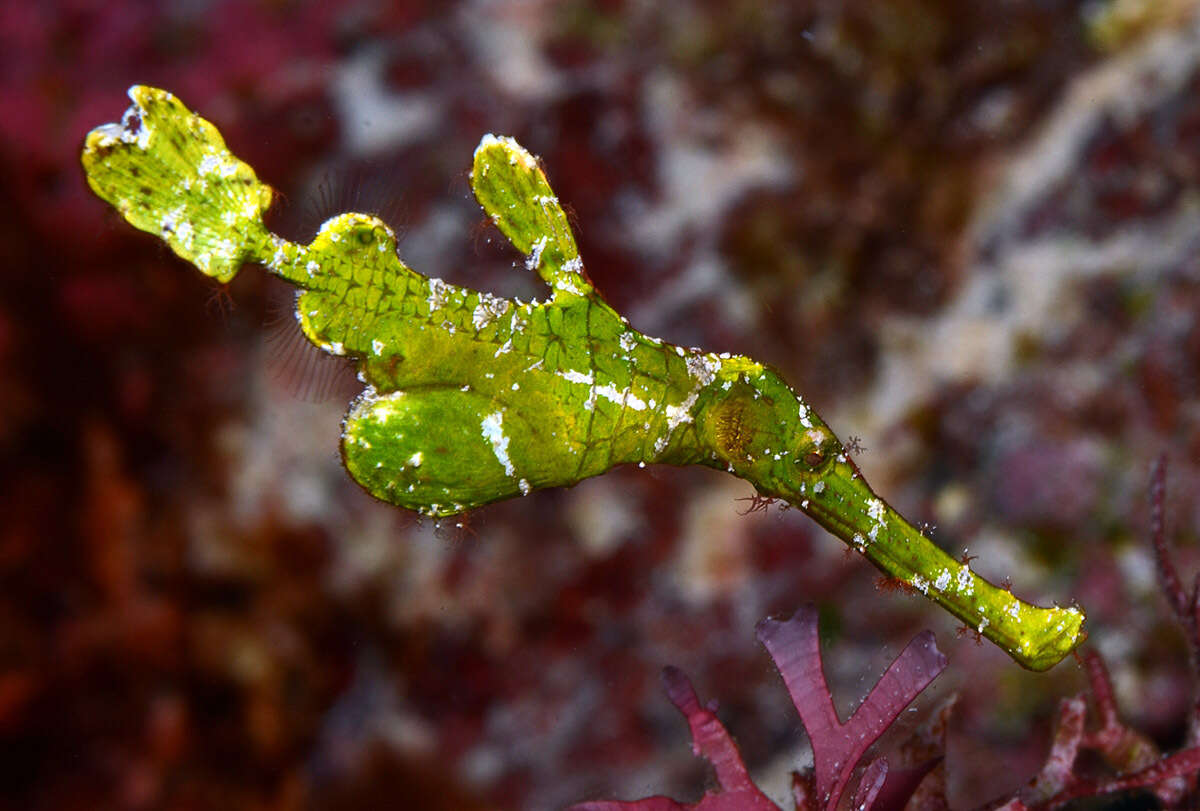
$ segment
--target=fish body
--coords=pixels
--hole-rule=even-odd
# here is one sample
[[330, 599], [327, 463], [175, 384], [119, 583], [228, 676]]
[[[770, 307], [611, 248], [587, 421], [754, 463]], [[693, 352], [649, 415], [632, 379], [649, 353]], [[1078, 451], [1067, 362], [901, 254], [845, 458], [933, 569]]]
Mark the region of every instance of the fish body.
[[929, 597], [1033, 670], [1050, 668], [1082, 641], [1084, 613], [1075, 607], [1038, 608], [989, 583], [941, 550], [872, 491], [831, 429], [775, 369], [746, 357], [678, 346], [637, 331], [596, 292], [584, 267], [565, 213], [534, 156], [510, 138], [485, 135], [474, 155], [470, 182], [483, 210], [549, 287], [546, 300], [527, 302], [502, 298], [419, 274], [401, 261], [392, 229], [377, 217], [349, 212], [329, 219], [307, 246], [270, 233], [262, 218], [274, 195], [246, 163], [232, 155], [216, 128], [166, 91], [136, 85], [122, 122], [99, 126], [87, 136], [82, 160], [90, 187], [136, 227], [159, 235], [175, 253], [218, 281], [228, 282], [245, 263], [257, 263], [297, 287], [296, 317], [307, 339], [328, 352], [354, 358], [366, 389], [349, 407], [342, 433], [342, 457], [351, 476], [371, 494], [391, 504], [441, 517], [548, 487], [567, 486], [621, 464], [699, 464], [725, 470], [752, 483], [763, 497], [782, 499], [802, 510], [885, 572]]

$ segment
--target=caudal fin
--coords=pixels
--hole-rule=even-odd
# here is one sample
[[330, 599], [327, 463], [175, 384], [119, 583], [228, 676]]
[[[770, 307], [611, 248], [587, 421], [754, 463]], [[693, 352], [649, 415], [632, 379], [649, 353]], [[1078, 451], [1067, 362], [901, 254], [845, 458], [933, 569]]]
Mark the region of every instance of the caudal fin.
[[168, 91], [136, 84], [127, 91], [132, 103], [119, 122], [96, 127], [87, 136], [81, 160], [92, 191], [118, 209], [130, 225], [160, 236], [175, 253], [218, 281], [228, 282], [246, 261], [259, 261], [270, 254], [270, 237], [262, 218], [272, 199], [271, 188], [258, 180], [252, 168], [235, 157], [228, 149], [213, 124], [193, 113]]

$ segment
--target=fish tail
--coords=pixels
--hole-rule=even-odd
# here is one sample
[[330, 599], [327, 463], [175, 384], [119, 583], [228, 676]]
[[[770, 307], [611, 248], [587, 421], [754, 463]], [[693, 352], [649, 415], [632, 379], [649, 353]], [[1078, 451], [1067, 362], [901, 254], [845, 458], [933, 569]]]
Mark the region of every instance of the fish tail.
[[244, 263], [270, 257], [273, 243], [262, 217], [274, 197], [271, 188], [257, 179], [254, 170], [230, 152], [213, 124], [194, 113], [168, 91], [136, 84], [127, 91], [132, 103], [119, 122], [96, 127], [87, 135], [81, 159], [89, 185], [98, 196], [112, 204], [132, 226], [160, 236], [177, 255], [196, 266], [201, 272], [224, 283], [232, 279]]

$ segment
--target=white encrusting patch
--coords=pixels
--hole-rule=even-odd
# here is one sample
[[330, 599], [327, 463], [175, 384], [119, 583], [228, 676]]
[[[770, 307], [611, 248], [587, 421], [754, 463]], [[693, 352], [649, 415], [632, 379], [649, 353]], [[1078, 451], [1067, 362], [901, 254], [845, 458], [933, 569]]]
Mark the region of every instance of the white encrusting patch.
[[945, 590], [949, 584], [951, 579], [951, 575], [949, 571], [944, 569], [939, 574], [934, 583], [935, 588], [940, 592]]
[[442, 309], [446, 303], [447, 284], [439, 278], [431, 277], [428, 279], [430, 291], [427, 301], [428, 306], [431, 311]]
[[122, 118], [119, 139], [126, 143], [136, 144], [138, 148], [145, 150], [149, 145], [151, 130], [146, 118], [146, 112], [134, 95], [131, 88], [128, 96], [135, 101], [125, 112]]
[[507, 475], [512, 477], [516, 472], [508, 453], [509, 438], [503, 433], [502, 424], [502, 413], [498, 411], [484, 417], [481, 423], [481, 433], [491, 444], [498, 460], [504, 468]]
[[886, 514], [884, 502], [877, 498], [871, 500], [868, 504], [868, 516], [877, 522], [883, 522]]
[[160, 226], [164, 233], [168, 233], [175, 232], [178, 223], [185, 215], [184, 205], [180, 205], [165, 215]]
[[574, 281], [580, 277], [576, 275], [562, 275], [555, 278], [552, 287], [557, 291], [561, 291], [582, 297], [585, 293]]
[[228, 238], [223, 238], [216, 243], [215, 247], [219, 250], [219, 254], [222, 258], [229, 259], [235, 256], [236, 248], [235, 242]]
[[960, 567], [956, 577], [956, 582], [959, 592], [968, 595], [973, 594], [974, 588], [972, 573], [969, 567], [965, 564]]
[[[480, 152], [492, 146], [502, 146], [506, 143], [516, 143], [511, 137], [503, 136], [497, 136], [492, 133], [488, 133], [483, 136], [474, 153], [474, 157], [478, 156]], [[483, 168], [486, 170], [486, 164]]]
[[488, 132], [481, 140], [475, 152], [476, 157], [482, 151], [496, 145], [508, 153], [508, 161], [510, 165], [517, 165], [518, 163], [527, 169], [537, 169], [536, 159], [513, 138], [509, 136], [497, 136]]
[[531, 252], [526, 259], [525, 264], [527, 270], [535, 270], [539, 267], [541, 260], [541, 256], [548, 242], [547, 236], [543, 236], [531, 245]]
[[180, 205], [166, 214], [160, 224], [160, 229], [164, 239], [170, 239], [171, 235], [183, 246], [190, 249], [194, 233], [191, 223], [187, 219], [187, 214], [184, 205]]
[[560, 377], [570, 382], [589, 385], [593, 384], [593, 377], [590, 371], [586, 373], [571, 369], [557, 372]]
[[692, 422], [693, 418], [691, 411], [698, 397], [699, 391], [694, 389], [683, 402], [677, 405], [671, 405], [666, 405], [667, 429], [668, 434], [674, 431], [679, 425]]
[[621, 391], [609, 384], [599, 386], [595, 386], [593, 390], [595, 394], [606, 399], [615, 404], [641, 411], [646, 409], [646, 403], [635, 395], [630, 390]]
[[869, 534], [872, 540], [876, 540], [880, 530], [885, 529], [887, 524], [886, 517], [886, 507], [884, 503], [881, 499], [875, 498], [868, 502], [867, 514], [875, 523], [870, 530]]
[[714, 357], [703, 354], [694, 354], [687, 357], [685, 362], [689, 374], [697, 381], [700, 386], [706, 386], [714, 380], [717, 372], [721, 369], [720, 361]]
[[394, 392], [381, 396], [377, 392], [373, 386], [368, 386], [359, 397], [352, 410], [360, 412], [370, 406], [370, 415], [376, 423], [383, 425], [396, 416], [397, 412], [394, 404], [397, 400], [402, 399], [405, 395], [403, 391]]
[[496, 297], [486, 293], [480, 293], [479, 302], [473, 312], [472, 321], [477, 331], [481, 330], [506, 313], [510, 305], [508, 300]]
[[[680, 425], [694, 421], [692, 411], [698, 399], [701, 390], [713, 382], [721, 366], [719, 359], [715, 356], [702, 353], [694, 349], [690, 354], [681, 347], [675, 346], [675, 353], [684, 359], [689, 376], [695, 381], [695, 386], [680, 404], [665, 404], [666, 425], [664, 433], [655, 440], [654, 447], [655, 453], [660, 453], [668, 446], [673, 433]], [[656, 346], [662, 342], [647, 336], [641, 336]], [[651, 399], [649, 406], [652, 410], [655, 406], [655, 401]]]
[[200, 175], [208, 175], [214, 173], [220, 165], [220, 161], [218, 157], [212, 154], [206, 154], [201, 160], [198, 165], [197, 170]]
[[182, 245], [190, 249], [193, 241], [194, 236], [193, 225], [189, 222], [181, 222], [176, 231], [176, 235]]

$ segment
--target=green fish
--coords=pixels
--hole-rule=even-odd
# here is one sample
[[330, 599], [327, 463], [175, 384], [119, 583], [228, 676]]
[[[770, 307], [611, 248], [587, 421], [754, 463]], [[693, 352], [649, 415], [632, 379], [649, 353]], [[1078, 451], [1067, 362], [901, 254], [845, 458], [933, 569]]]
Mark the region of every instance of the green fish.
[[165, 90], [135, 85], [123, 119], [89, 132], [82, 157], [89, 186], [135, 227], [160, 236], [176, 254], [219, 282], [229, 282], [245, 263], [256, 263], [299, 288], [295, 314], [307, 339], [331, 354], [352, 357], [367, 388], [350, 406], [340, 442], [346, 469], [361, 486], [383, 501], [431, 516], [447, 516], [543, 488], [569, 486], [621, 464], [707, 465], [746, 479], [762, 497], [786, 500], [859, 552], [887, 575], [911, 585], [1034, 671], [1051, 668], [1083, 640], [1084, 613], [1075, 607], [1036, 607], [991, 584], [937, 547], [872, 491], [831, 429], [773, 368], [746, 357], [677, 346], [640, 332], [603, 300], [589, 281], [566, 215], [535, 158], [511, 138], [486, 135], [475, 151], [470, 184], [486, 214], [550, 289], [546, 300], [525, 302], [495, 296], [422, 275], [402, 263], [392, 228], [376, 217], [351, 212], [328, 219], [307, 246], [270, 233], [262, 219], [273, 198], [272, 190], [228, 150], [218, 130]]

